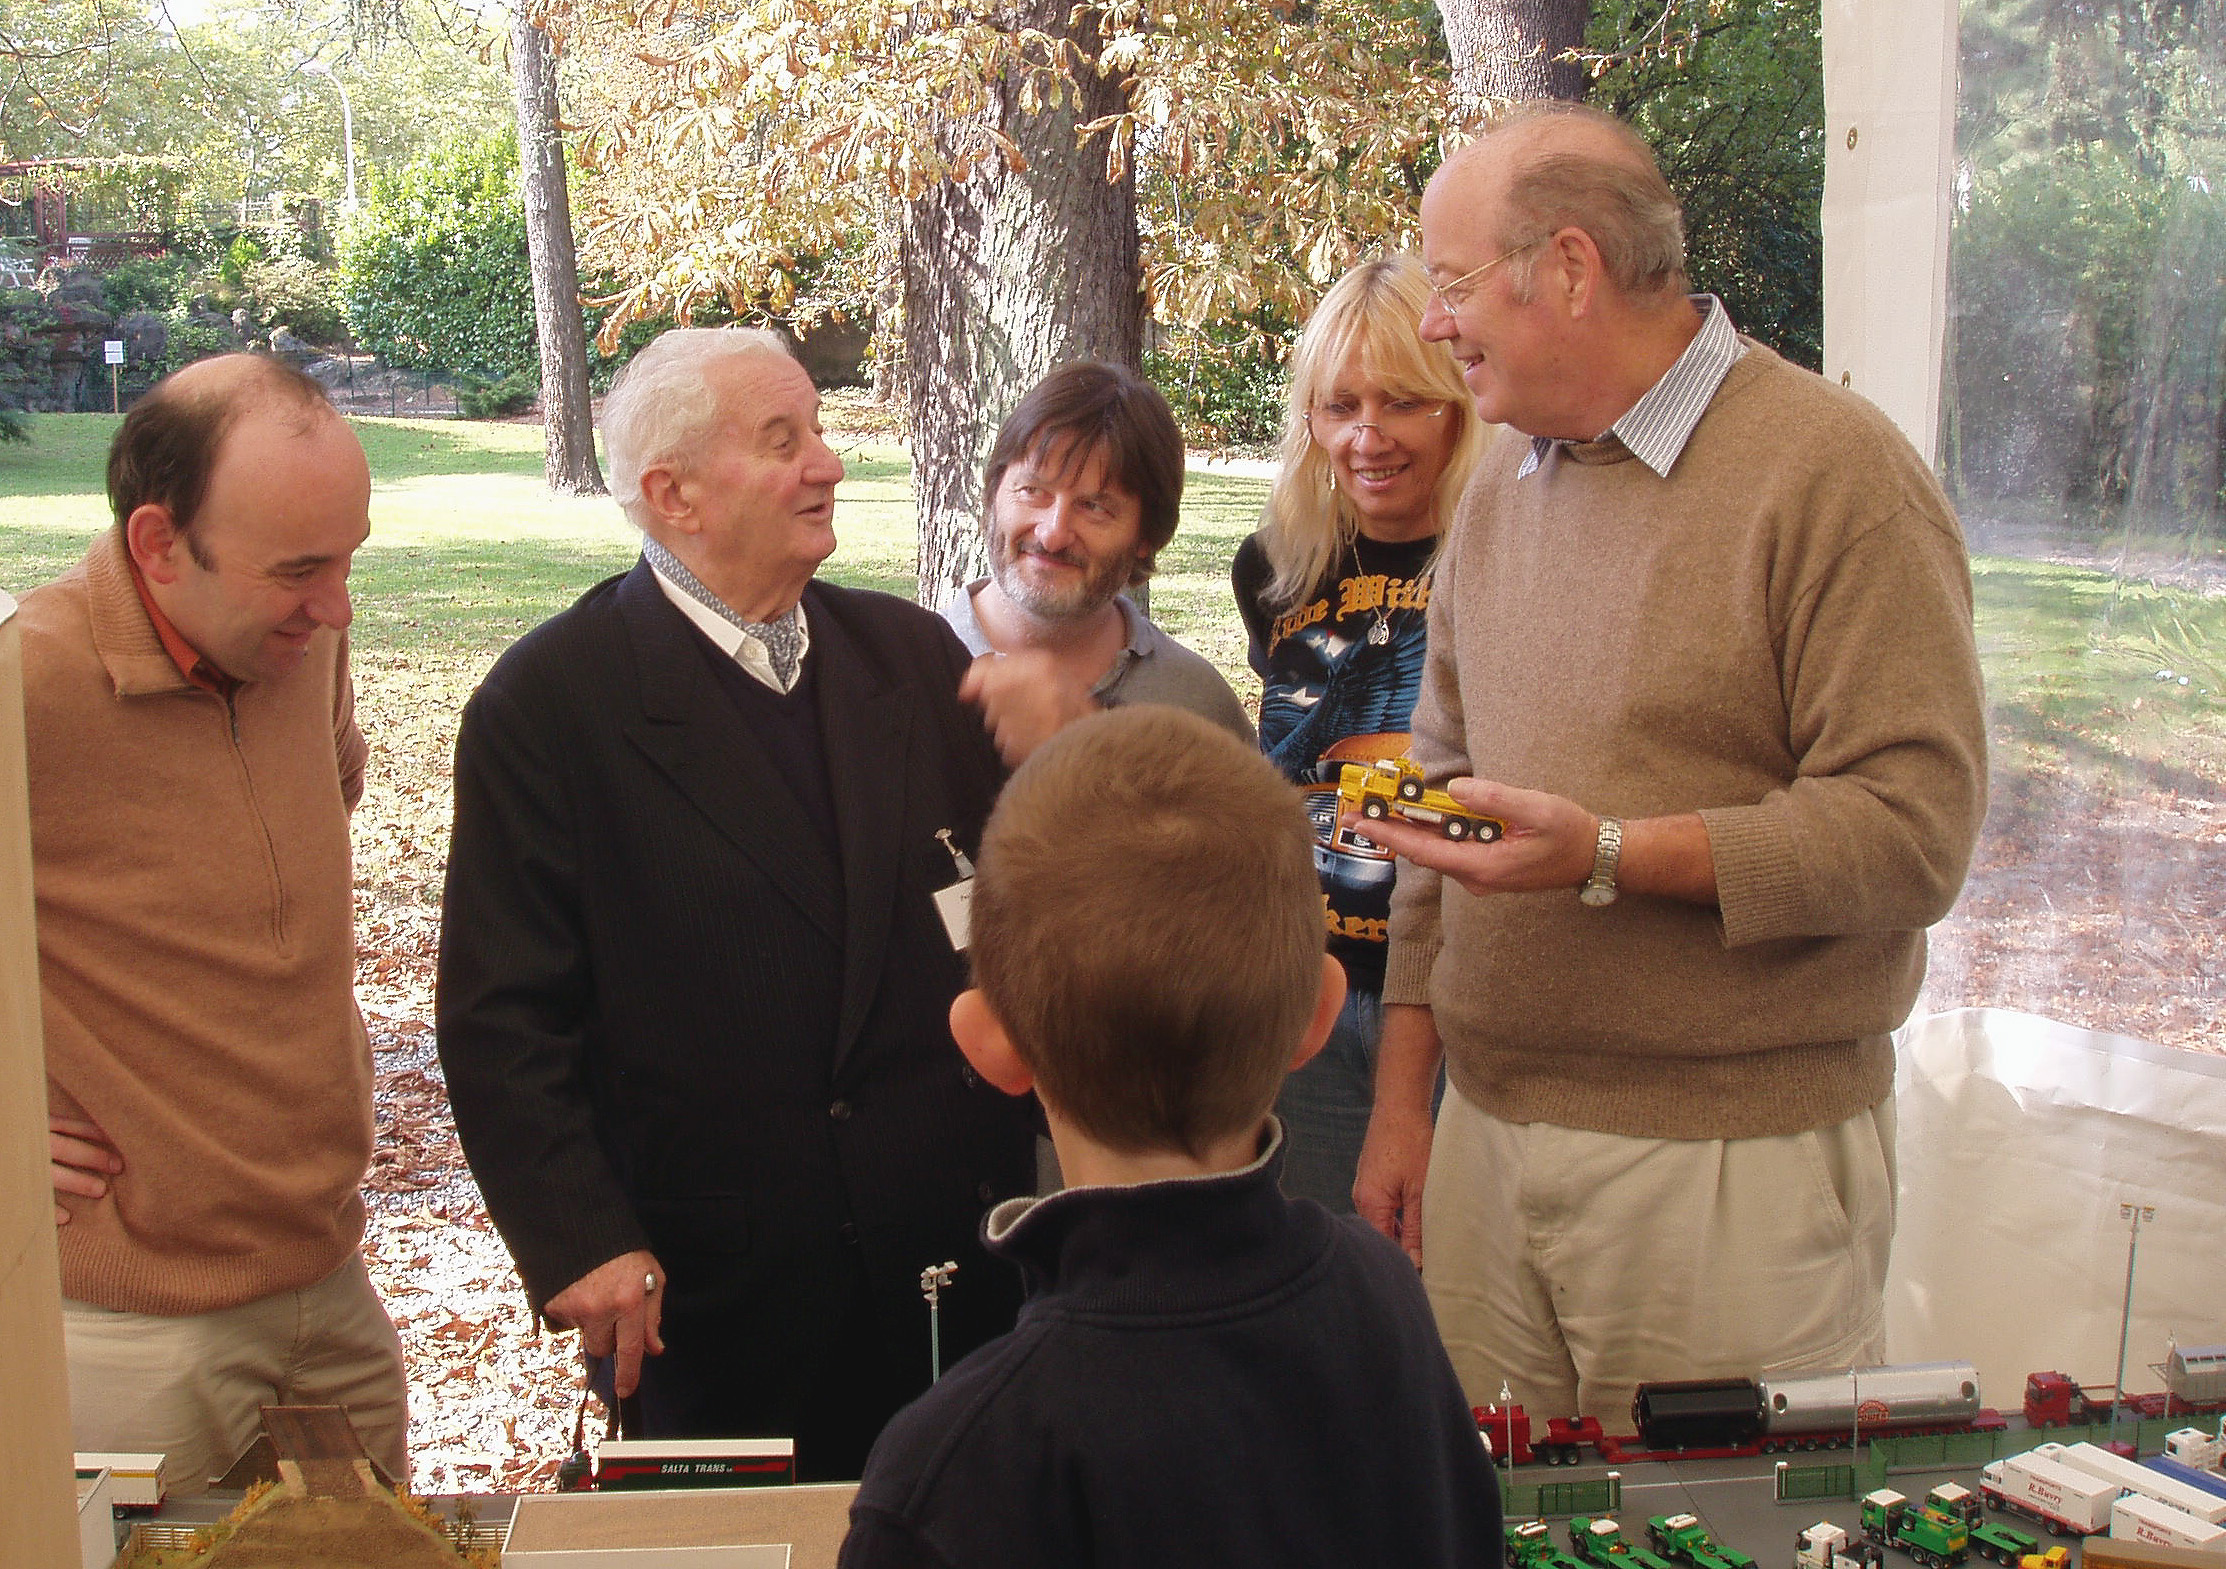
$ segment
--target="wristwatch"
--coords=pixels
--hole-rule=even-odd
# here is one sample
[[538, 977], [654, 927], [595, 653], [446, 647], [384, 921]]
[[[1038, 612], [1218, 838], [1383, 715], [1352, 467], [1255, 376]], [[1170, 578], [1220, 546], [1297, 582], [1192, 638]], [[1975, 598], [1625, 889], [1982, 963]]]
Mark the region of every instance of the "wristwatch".
[[1580, 899], [1586, 906], [1603, 907], [1614, 902], [1618, 896], [1617, 875], [1623, 839], [1623, 823], [1618, 819], [1602, 815], [1600, 819], [1593, 866], [1590, 876], [1580, 890]]

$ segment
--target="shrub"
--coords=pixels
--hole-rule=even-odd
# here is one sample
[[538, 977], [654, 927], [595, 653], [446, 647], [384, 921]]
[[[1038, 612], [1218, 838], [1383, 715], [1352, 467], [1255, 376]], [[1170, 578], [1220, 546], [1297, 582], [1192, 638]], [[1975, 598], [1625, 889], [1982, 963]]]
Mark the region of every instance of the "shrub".
[[436, 149], [387, 179], [374, 174], [367, 203], [342, 238], [341, 253], [342, 311], [358, 345], [391, 364], [414, 369], [464, 371], [493, 380], [537, 369], [538, 362], [523, 209], [518, 190], [518, 156], [514, 131], [488, 139]]
[[233, 238], [219, 260], [218, 274], [223, 284], [236, 291], [245, 291], [247, 269], [263, 259], [265, 254], [264, 246], [254, 235], [242, 231]]
[[339, 298], [339, 273], [299, 255], [251, 262], [243, 270], [244, 289], [257, 322], [265, 331], [282, 326], [308, 343], [323, 345], [340, 342], [346, 335]]
[[455, 389], [459, 412], [466, 419], [492, 419], [522, 412], [532, 406], [540, 392], [539, 372], [527, 370], [491, 380], [463, 372], [457, 379]]
[[1209, 324], [1202, 332], [1187, 335], [1178, 349], [1145, 354], [1145, 374], [1165, 395], [1192, 445], [1258, 449], [1273, 446], [1282, 428], [1286, 383], [1285, 359], [1296, 337], [1295, 329], [1281, 318], [1262, 312], [1241, 320]]
[[163, 313], [178, 305], [192, 267], [187, 259], [175, 255], [152, 258], [130, 258], [111, 269], [101, 280], [104, 306], [112, 315], [120, 316], [138, 312]]
[[158, 368], [160, 374], [166, 374], [201, 358], [237, 351], [242, 345], [230, 326], [190, 315], [181, 306], [167, 312], [168, 326], [166, 347]]

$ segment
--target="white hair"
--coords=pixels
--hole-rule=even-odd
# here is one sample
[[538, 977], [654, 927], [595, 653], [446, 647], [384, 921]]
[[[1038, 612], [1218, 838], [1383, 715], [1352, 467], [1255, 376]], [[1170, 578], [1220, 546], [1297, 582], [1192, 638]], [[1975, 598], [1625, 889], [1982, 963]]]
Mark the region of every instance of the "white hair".
[[783, 338], [768, 329], [731, 326], [718, 328], [675, 328], [664, 332], [638, 352], [619, 374], [604, 402], [600, 426], [605, 441], [611, 495], [631, 517], [643, 499], [641, 476], [646, 469], [677, 460], [709, 438], [721, 419], [720, 403], [706, 375], [713, 364], [727, 360], [776, 359], [788, 364], [798, 363]]

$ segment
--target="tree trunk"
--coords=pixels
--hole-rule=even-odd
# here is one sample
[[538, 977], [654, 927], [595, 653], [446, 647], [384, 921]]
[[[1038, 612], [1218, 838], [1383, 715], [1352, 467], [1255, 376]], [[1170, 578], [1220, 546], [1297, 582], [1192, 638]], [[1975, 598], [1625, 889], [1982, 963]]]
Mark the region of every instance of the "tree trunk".
[[1437, 0], [1452, 61], [1456, 97], [1465, 115], [1477, 115], [1506, 102], [1545, 99], [1582, 100], [1589, 82], [1581, 67], [1558, 57], [1582, 44], [1590, 10], [1590, 0]]
[[[1140, 367], [1143, 312], [1133, 169], [1108, 182], [1103, 138], [1077, 149], [1075, 126], [1123, 107], [1124, 83], [1087, 74], [1063, 105], [1026, 114], [1019, 105], [1019, 83], [1009, 78], [991, 114], [1021, 149], [1029, 167], [1016, 173], [992, 159], [961, 184], [944, 183], [908, 205], [901, 247], [914, 486], [919, 522], [918, 599], [932, 608], [983, 568], [981, 470], [998, 425], [1020, 396], [1057, 365], [1086, 357]], [[1065, 37], [1071, 0], [1023, 0], [1008, 21]], [[1077, 40], [1091, 53], [1095, 33]]]
[[555, 45], [528, 17], [526, 0], [516, 0], [511, 40], [523, 194], [539, 348], [545, 437], [545, 478], [549, 489], [559, 494], [600, 495], [607, 491], [596, 460], [585, 332], [558, 114]]

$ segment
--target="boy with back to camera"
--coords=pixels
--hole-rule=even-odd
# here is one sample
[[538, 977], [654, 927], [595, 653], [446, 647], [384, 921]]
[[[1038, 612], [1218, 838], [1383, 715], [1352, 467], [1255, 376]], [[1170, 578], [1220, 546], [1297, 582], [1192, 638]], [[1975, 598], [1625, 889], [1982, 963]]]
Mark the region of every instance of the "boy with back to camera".
[[1057, 734], [1011, 778], [985, 831], [972, 914], [973, 988], [952, 1005], [953, 1034], [977, 1072], [1012, 1095], [1037, 1090], [1070, 1187], [1048, 1198], [1008, 1200], [984, 1222], [990, 1249], [1023, 1270], [1029, 1297], [1014, 1331], [973, 1353], [890, 1423], [868, 1461], [841, 1561], [846, 1569], [898, 1566], [1403, 1566], [1497, 1565], [1503, 1556], [1496, 1481], [1406, 1255], [1364, 1226], [1278, 1192], [1282, 1132], [1269, 1113], [1284, 1075], [1320, 1047], [1343, 1001], [1343, 971], [1325, 953], [1310, 829], [1297, 795], [1263, 758], [1195, 715], [1148, 705], [1090, 717]]

